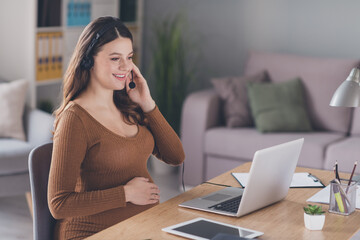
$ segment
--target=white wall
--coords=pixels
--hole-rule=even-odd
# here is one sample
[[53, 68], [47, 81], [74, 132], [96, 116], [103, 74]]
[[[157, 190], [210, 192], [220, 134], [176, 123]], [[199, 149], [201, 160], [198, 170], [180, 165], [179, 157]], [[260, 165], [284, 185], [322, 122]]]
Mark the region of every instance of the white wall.
[[[235, 0], [227, 0], [223, 1], [211, 0], [148, 0], [144, 2], [145, 6], [144, 13], [143, 56], [143, 73], [148, 74], [151, 63], [151, 58], [150, 54], [152, 42], [152, 27], [154, 20], [162, 19], [165, 16], [173, 15], [181, 11], [186, 12], [188, 23], [188, 37], [191, 42], [195, 42], [196, 53], [200, 55], [200, 61], [197, 62], [198, 66], [200, 79], [194, 87], [195, 89], [201, 87], [203, 82], [209, 78], [215, 76], [223, 76], [227, 74], [241, 74], [243, 58], [243, 50], [241, 47], [242, 38], [240, 25], [242, 21], [238, 21], [241, 17], [241, 1]], [[150, 80], [150, 87], [152, 83]]]
[[246, 26], [243, 33], [246, 38], [246, 44], [243, 46], [249, 49], [294, 53], [304, 55], [327, 57], [360, 58], [360, 31], [358, 25], [360, 18], [359, 12], [360, 8], [360, 1], [352, 0], [348, 1], [326, 0], [307, 0], [297, 1], [275, 0], [268, 1], [254, 0], [249, 1], [243, 1], [243, 7], [245, 11]]
[[154, 19], [178, 12], [180, 9], [184, 9], [187, 14], [190, 25], [189, 30], [195, 34], [192, 38], [202, 39], [197, 43], [202, 53], [202, 60], [199, 64], [199, 86], [193, 86], [192, 90], [211, 86], [209, 79], [213, 77], [240, 75], [246, 60], [246, 54], [251, 50], [258, 50], [270, 52], [293, 53], [306, 56], [352, 58], [360, 58], [360, 29], [358, 25], [360, 21], [360, 1], [356, 0], [341, 1], [337, 0], [226, 0], [146, 0], [145, 4], [144, 29], [144, 60], [143, 64], [145, 71], [149, 66], [151, 62], [149, 52], [152, 39], [151, 30], [151, 24]]
[[35, 50], [33, 46], [35, 46], [35, 38], [34, 33], [36, 25], [36, 7], [35, 0], [15, 0], [11, 1], [6, 1], [6, 6], [4, 2], [0, 3], [0, 79], [11, 81], [19, 79], [27, 79], [29, 82], [29, 92], [27, 101], [30, 106], [35, 106], [35, 86], [34, 82], [35, 68], [34, 56]]

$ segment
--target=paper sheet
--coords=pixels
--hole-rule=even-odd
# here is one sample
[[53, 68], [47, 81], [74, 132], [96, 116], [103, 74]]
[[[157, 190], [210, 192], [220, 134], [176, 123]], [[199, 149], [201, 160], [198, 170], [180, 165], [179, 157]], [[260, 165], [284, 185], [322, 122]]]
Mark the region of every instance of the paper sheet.
[[[318, 203], [329, 204], [330, 189], [330, 185], [329, 185], [318, 192], [308, 199], [307, 198], [307, 202], [313, 202]], [[360, 186], [358, 185], [357, 184], [356, 201], [356, 208], [359, 209], [360, 209]]]
[[[301, 172], [303, 173], [294, 173], [292, 181], [290, 187], [322, 187], [324, 186], [319, 179], [317, 182], [317, 178], [311, 175], [309, 177], [309, 173], [305, 172]], [[244, 187], [246, 186], [248, 181], [249, 173], [232, 173], [232, 174], [239, 183]]]

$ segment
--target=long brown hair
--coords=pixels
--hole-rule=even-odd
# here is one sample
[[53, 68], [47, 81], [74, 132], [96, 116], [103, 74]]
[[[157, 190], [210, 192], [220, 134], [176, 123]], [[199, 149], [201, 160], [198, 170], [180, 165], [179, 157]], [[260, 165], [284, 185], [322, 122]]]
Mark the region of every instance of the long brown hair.
[[[94, 20], [86, 26], [80, 36], [75, 48], [64, 76], [63, 87], [63, 98], [60, 107], [53, 112], [56, 118], [54, 126], [54, 130], [56, 130], [59, 117], [65, 109], [68, 103], [78, 97], [88, 86], [90, 79], [90, 70], [81, 67], [81, 61], [85, 56], [91, 42], [95, 38], [97, 33], [101, 30], [104, 25], [111, 24], [111, 22], [115, 22], [114, 27], [109, 29], [101, 36], [93, 47], [90, 53], [90, 57], [95, 56], [102, 48], [102, 46], [114, 40], [119, 37], [129, 38], [133, 42], [132, 34], [129, 30], [118, 18], [110, 17], [101, 17]], [[114, 90], [113, 99], [116, 106], [122, 113], [126, 122], [130, 124], [137, 124], [144, 125], [145, 121], [144, 114], [139, 105], [131, 101], [127, 94], [125, 89], [121, 90]]]

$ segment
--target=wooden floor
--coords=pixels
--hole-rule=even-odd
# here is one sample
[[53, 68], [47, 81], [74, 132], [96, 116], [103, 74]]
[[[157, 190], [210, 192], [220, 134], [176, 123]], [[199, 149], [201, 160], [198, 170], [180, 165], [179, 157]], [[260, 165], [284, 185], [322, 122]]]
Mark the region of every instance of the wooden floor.
[[[25, 195], [20, 196], [6, 197], [0, 198], [0, 240], [33, 240], [32, 220], [26, 200]], [[174, 172], [170, 173], [157, 173], [150, 171], [151, 177], [152, 175], [154, 181], [159, 187], [161, 192], [160, 197], [161, 197], [160, 201], [163, 202], [181, 193], [179, 186], [179, 180], [178, 173]]]
[[0, 198], [0, 239], [13, 240], [29, 240], [33, 239], [32, 234], [33, 234], [32, 225], [32, 219], [28, 207], [26, 200], [25, 195], [20, 196], [4, 197]]

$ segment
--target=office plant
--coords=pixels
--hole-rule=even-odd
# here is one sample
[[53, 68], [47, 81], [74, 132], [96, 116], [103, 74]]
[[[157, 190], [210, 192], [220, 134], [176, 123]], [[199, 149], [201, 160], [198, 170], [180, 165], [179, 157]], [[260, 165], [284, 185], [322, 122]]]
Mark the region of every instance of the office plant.
[[52, 114], [54, 110], [54, 106], [52, 102], [50, 101], [52, 100], [45, 99], [47, 100], [43, 100], [39, 101], [38, 106], [39, 109], [49, 113]]
[[304, 210], [304, 219], [305, 227], [310, 230], [320, 230], [323, 228], [325, 221], [325, 216], [321, 206], [308, 204], [308, 206], [303, 208]]
[[313, 215], [321, 215], [325, 213], [322, 209], [322, 207], [321, 206], [308, 204], [308, 207], [304, 207], [304, 210], [306, 214]]
[[169, 123], [178, 134], [180, 130], [180, 122], [182, 105], [187, 93], [189, 83], [194, 79], [195, 69], [195, 64], [190, 63], [191, 59], [189, 55], [190, 51], [194, 56], [194, 46], [190, 39], [190, 34], [185, 33], [186, 29], [186, 21], [183, 14], [178, 14], [173, 17], [168, 17], [153, 23], [153, 30], [155, 43], [152, 47], [152, 56], [151, 77], [154, 81], [155, 93], [156, 102], [160, 110]]

